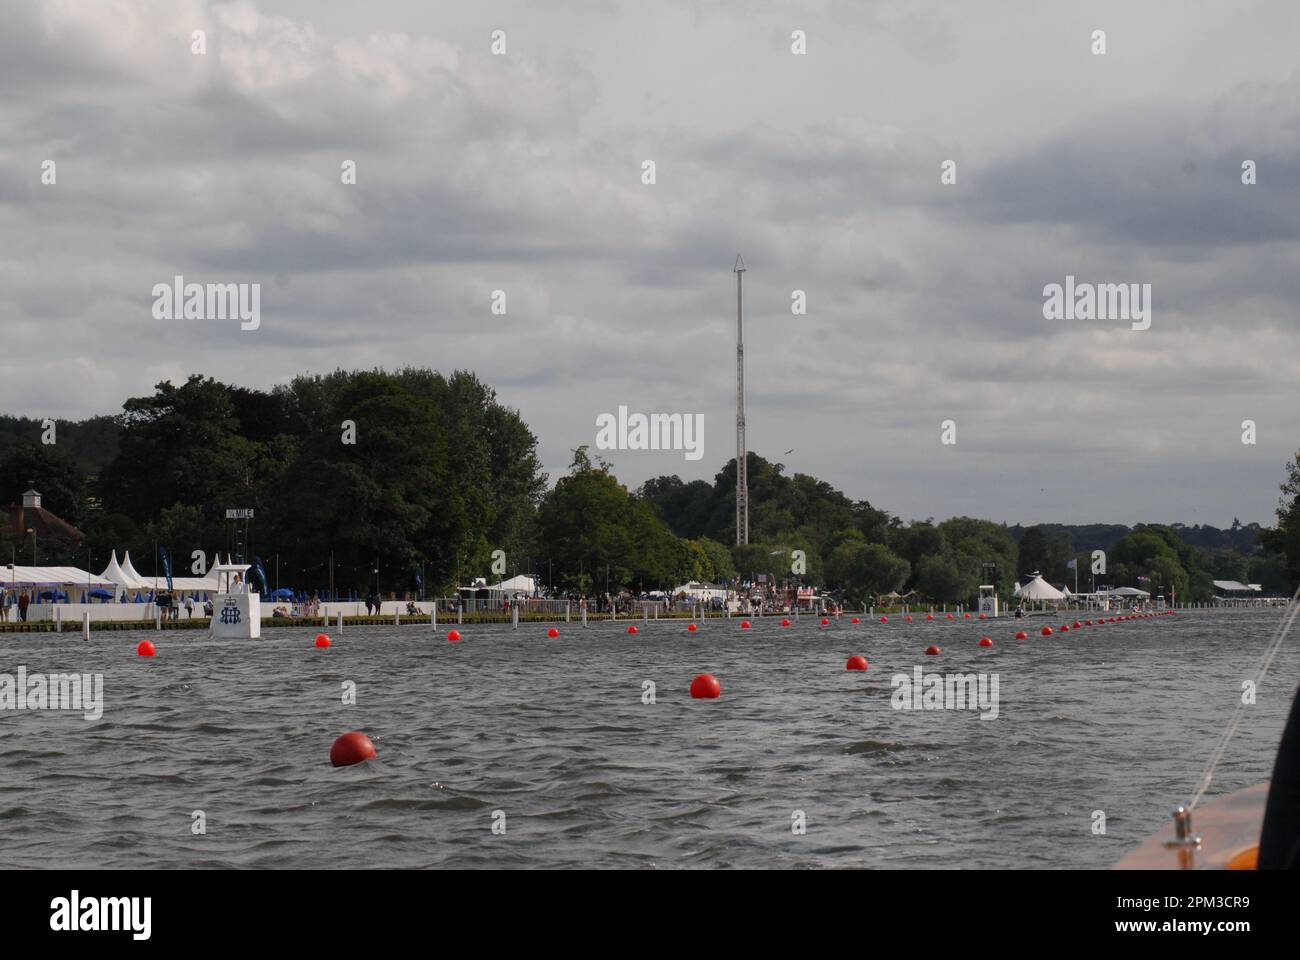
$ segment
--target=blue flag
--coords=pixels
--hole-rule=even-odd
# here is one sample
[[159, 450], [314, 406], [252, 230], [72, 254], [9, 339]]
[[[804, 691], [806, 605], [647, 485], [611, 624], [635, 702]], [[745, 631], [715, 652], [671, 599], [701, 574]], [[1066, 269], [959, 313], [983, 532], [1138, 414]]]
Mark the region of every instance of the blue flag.
[[255, 558], [254, 569], [262, 585], [262, 594], [269, 594], [269, 581], [262, 560], [259, 556]]
[[173, 580], [172, 569], [169, 551], [165, 548], [160, 547], [160, 551], [167, 587], [169, 591], [173, 591]]

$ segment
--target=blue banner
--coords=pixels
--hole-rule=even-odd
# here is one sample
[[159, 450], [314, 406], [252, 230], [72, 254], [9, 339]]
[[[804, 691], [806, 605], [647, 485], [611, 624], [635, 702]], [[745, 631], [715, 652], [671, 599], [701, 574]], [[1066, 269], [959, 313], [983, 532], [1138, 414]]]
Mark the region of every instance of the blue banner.
[[270, 593], [269, 582], [262, 559], [259, 556], [255, 558], [254, 569], [261, 583], [263, 596]]
[[167, 586], [169, 592], [173, 590], [173, 579], [172, 568], [169, 551], [165, 548], [159, 547]]

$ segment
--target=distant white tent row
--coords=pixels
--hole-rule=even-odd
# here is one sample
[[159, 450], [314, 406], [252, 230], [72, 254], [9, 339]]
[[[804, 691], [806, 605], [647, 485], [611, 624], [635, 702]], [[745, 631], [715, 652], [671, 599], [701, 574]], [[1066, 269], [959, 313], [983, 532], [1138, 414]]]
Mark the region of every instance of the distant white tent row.
[[1150, 598], [1150, 592], [1132, 587], [1124, 587], [1108, 590], [1100, 590], [1090, 594], [1086, 593], [1075, 595], [1066, 587], [1060, 590], [1052, 586], [1036, 573], [1029, 581], [1017, 587], [1014, 596], [1023, 600], [1051, 602], [1056, 601], [1067, 601], [1076, 596], [1084, 598]]
[[[101, 575], [102, 579], [110, 582], [125, 590], [152, 590], [156, 586], [160, 589], [166, 589], [166, 579], [161, 576], [154, 578], [143, 577], [135, 570], [128, 552], [124, 553], [122, 564], [118, 563], [116, 551], [113, 551], [110, 562]], [[219, 588], [217, 578], [211, 574], [206, 577], [172, 577], [173, 589], [178, 592], [217, 592]], [[220, 555], [214, 555], [218, 561]]]

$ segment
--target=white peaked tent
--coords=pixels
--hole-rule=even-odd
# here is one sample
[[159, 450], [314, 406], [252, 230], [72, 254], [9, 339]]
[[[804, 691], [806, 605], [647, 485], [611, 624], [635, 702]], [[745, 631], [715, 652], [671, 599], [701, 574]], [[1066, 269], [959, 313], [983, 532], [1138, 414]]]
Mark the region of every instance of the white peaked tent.
[[110, 581], [121, 588], [130, 589], [138, 589], [141, 585], [130, 577], [119, 564], [114, 549], [109, 563], [101, 574], [102, 579]]
[[1017, 588], [1013, 596], [1032, 601], [1061, 601], [1066, 599], [1066, 595], [1049, 584], [1038, 574]]
[[131, 581], [130, 587], [145, 587], [153, 582], [143, 577], [136, 571], [131, 562], [129, 551], [125, 551], [121, 566], [122, 570]]
[[[103, 580], [110, 581], [122, 589], [130, 591], [143, 590], [153, 590], [154, 584], [152, 580], [141, 577], [130, 563], [129, 553], [124, 554], [124, 564], [119, 564], [114, 550], [109, 564], [101, 576]], [[206, 578], [173, 576], [173, 585], [176, 591], [184, 593], [213, 592], [217, 591], [217, 578], [210, 573]], [[166, 584], [165, 578], [159, 577], [158, 586], [163, 589]]]

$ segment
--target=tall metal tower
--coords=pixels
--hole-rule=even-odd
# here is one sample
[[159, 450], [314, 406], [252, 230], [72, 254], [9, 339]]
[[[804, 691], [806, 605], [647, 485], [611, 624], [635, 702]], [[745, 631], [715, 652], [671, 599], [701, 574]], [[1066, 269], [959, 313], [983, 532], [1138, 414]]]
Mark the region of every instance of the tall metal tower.
[[734, 268], [737, 280], [737, 417], [736, 422], [737, 438], [736, 545], [746, 545], [749, 541], [749, 509], [747, 479], [747, 458], [745, 412], [743, 325], [743, 274], [746, 268], [742, 257], [738, 253]]

